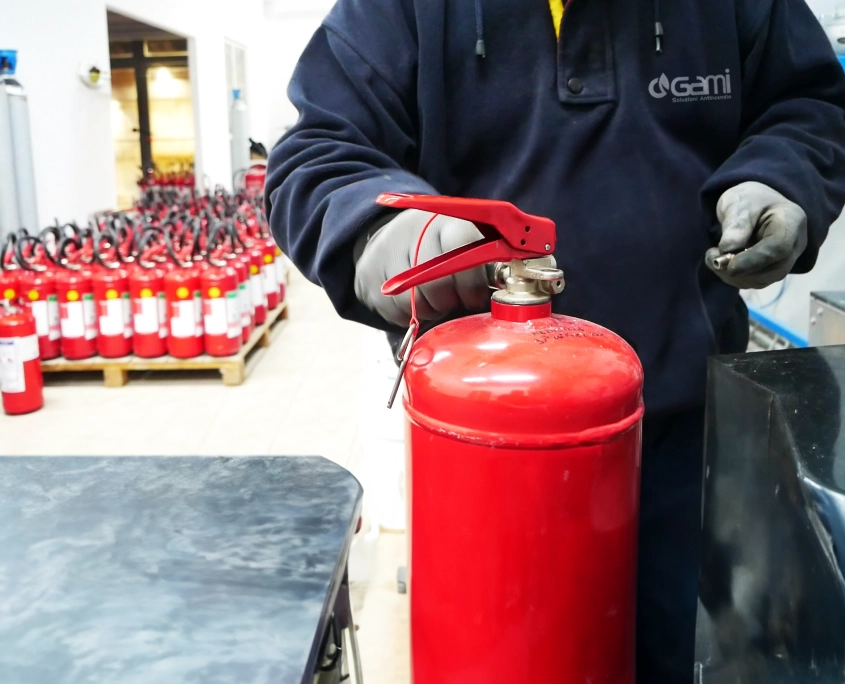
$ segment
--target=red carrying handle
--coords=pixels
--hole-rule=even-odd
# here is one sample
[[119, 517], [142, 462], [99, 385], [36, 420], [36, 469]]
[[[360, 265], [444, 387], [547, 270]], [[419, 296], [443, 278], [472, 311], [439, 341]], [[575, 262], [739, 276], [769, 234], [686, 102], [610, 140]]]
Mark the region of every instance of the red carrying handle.
[[401, 194], [381, 194], [376, 201], [378, 205], [401, 209], [416, 209], [473, 222], [484, 236], [482, 240], [451, 251], [422, 264], [417, 265], [387, 281], [382, 288], [382, 293], [388, 296], [394, 296], [420, 285], [467, 270], [490, 263], [533, 258], [553, 254], [556, 242], [556, 230], [554, 222], [549, 219], [524, 213], [512, 204], [504, 201]]

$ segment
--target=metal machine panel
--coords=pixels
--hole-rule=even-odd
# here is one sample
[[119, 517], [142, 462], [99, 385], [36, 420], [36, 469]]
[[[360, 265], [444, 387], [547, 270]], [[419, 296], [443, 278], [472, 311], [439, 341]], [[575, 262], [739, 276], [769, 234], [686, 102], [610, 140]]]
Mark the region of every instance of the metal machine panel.
[[845, 292], [815, 292], [811, 294], [809, 340], [810, 346], [819, 346], [845, 344]]
[[845, 384], [845, 346], [791, 350], [714, 358], [710, 362], [703, 516], [703, 539], [696, 644], [696, 684], [781, 684], [810, 681], [820, 684], [841, 684], [845, 679], [845, 440], [842, 435], [843, 417], [842, 389]]

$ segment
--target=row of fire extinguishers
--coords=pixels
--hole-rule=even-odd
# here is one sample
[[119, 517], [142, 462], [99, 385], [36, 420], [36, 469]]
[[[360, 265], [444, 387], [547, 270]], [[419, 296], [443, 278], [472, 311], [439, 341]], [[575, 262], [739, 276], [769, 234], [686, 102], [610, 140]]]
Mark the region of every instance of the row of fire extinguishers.
[[10, 414], [28, 413], [43, 406], [40, 361], [63, 357], [69, 360], [128, 357], [155, 358], [167, 355], [185, 360], [204, 354], [219, 357], [236, 355], [252, 333], [285, 299], [286, 269], [283, 256], [270, 235], [259, 199], [217, 191], [206, 196], [160, 193], [145, 196], [136, 212], [109, 214], [82, 230], [74, 224], [51, 226], [35, 236], [22, 231], [7, 237], [2, 252], [0, 281], [0, 387], [5, 411]]

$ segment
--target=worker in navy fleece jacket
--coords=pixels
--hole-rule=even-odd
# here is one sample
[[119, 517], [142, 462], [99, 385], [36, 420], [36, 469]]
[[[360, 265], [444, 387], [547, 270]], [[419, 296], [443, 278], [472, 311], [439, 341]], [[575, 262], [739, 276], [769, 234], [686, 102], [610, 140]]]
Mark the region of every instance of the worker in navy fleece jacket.
[[[528, 213], [550, 217], [557, 225], [556, 260], [567, 276], [567, 291], [554, 300], [555, 311], [588, 319], [616, 331], [636, 348], [646, 376], [638, 603], [638, 683], [692, 682], [698, 559], [705, 361], [709, 354], [745, 350], [748, 318], [737, 288], [768, 286], [792, 272], [807, 272], [845, 200], [845, 77], [820, 26], [803, 0], [572, 0], [561, 17], [559, 0], [339, 0], [304, 52], [288, 92], [301, 117], [271, 153], [266, 193], [273, 234], [305, 276], [324, 287], [340, 315], [395, 333], [409, 323], [409, 295], [393, 300], [379, 294], [383, 280], [410, 267], [414, 245], [429, 216], [417, 211], [394, 212], [374, 205], [382, 191], [506, 199]], [[431, 321], [487, 307], [489, 299], [483, 268], [418, 289], [420, 316]], [[424, 237], [420, 262], [480, 237], [474, 225], [441, 216]], [[708, 270], [709, 256], [738, 253], [725, 271]]]

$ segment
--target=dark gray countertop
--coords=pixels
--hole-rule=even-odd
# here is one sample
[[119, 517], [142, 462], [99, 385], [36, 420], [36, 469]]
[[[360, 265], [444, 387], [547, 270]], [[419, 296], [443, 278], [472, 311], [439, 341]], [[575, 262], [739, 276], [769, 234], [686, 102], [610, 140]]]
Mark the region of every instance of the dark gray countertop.
[[0, 683], [5, 684], [233, 684], [310, 682], [321, 636], [343, 573], [360, 511], [362, 489], [349, 472], [321, 457], [233, 458], [30, 458], [0, 457]]
[[815, 292], [811, 293], [811, 296], [826, 303], [835, 308], [845, 311], [845, 291], [827, 291], [823, 292]]

